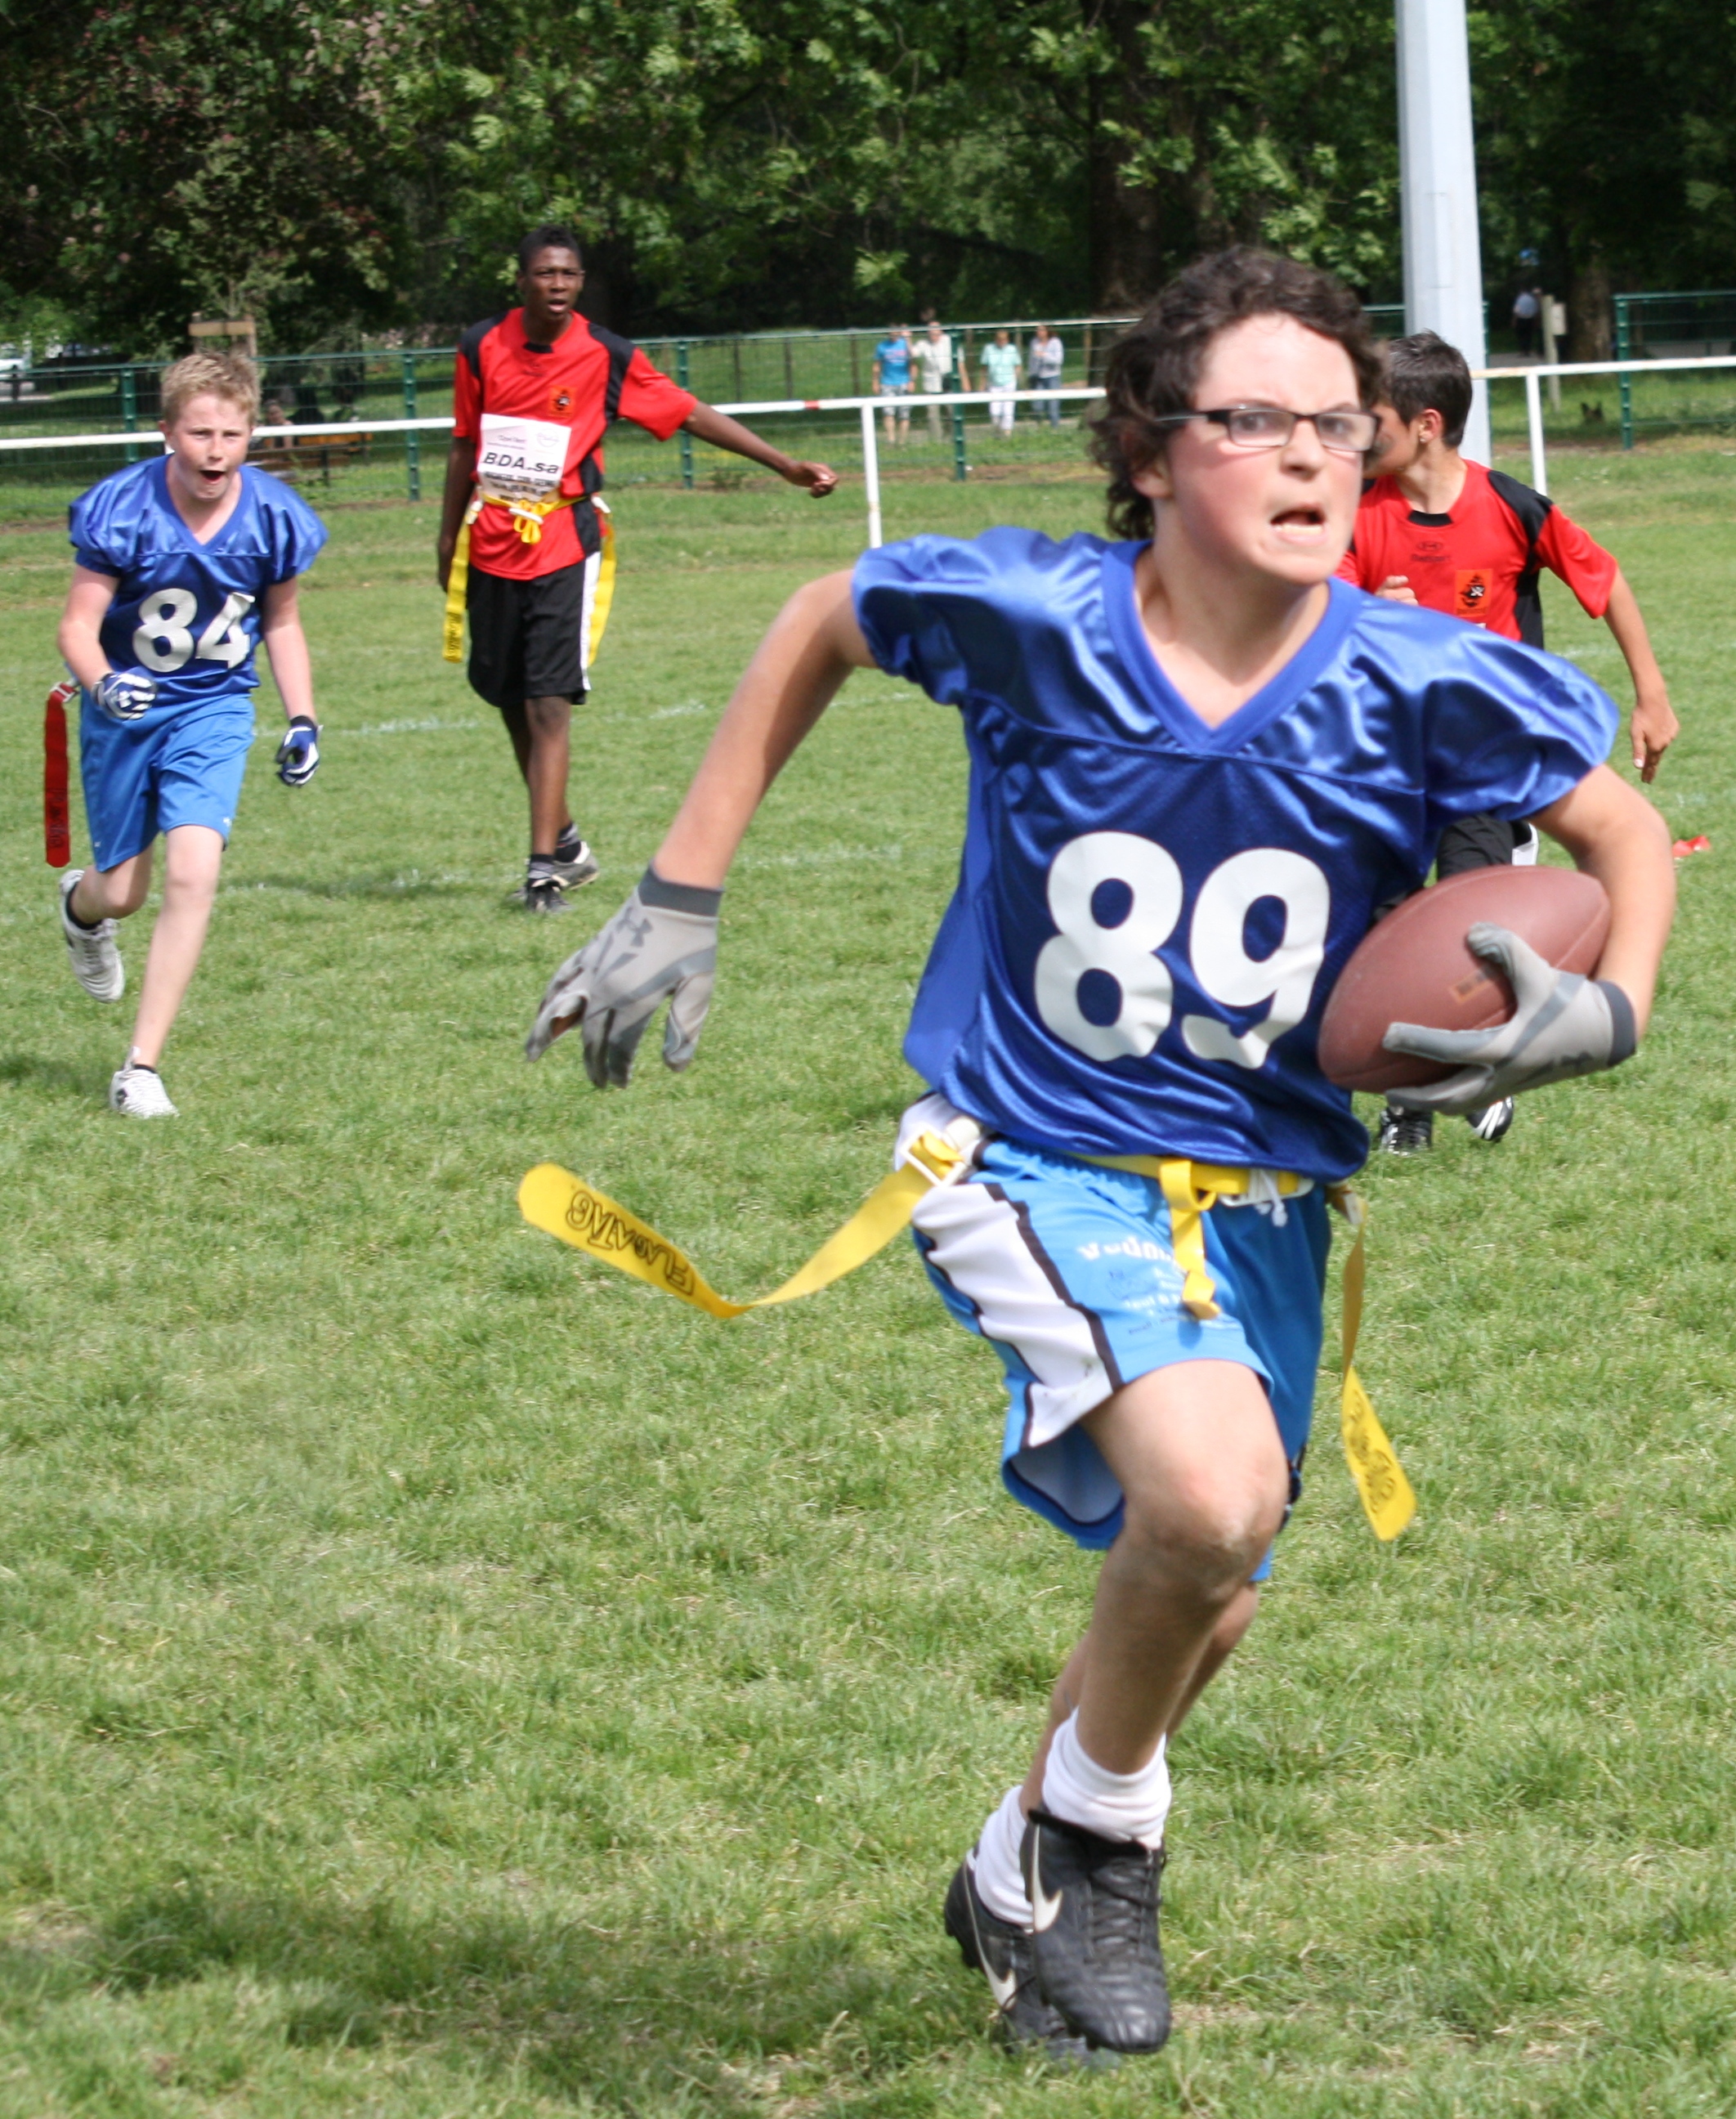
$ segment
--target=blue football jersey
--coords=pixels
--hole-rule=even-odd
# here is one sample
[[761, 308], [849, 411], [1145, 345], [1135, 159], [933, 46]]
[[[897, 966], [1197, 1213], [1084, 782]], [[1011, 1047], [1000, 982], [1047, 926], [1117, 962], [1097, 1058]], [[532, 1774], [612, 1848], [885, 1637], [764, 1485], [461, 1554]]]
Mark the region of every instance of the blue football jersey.
[[959, 884], [936, 938], [904, 1048], [912, 1067], [956, 1105], [1012, 1137], [1066, 1153], [1166, 1153], [1340, 1180], [1363, 1161], [1368, 1141], [1347, 1095], [1321, 1073], [1315, 1046], [1325, 999], [1379, 906], [1422, 883], [1444, 826], [1471, 813], [1526, 817], [1562, 797], [1606, 756], [1618, 721], [1613, 702], [1571, 665], [1445, 616], [1378, 600], [1338, 581], [1315, 633], [1273, 681], [1215, 729], [1206, 726], [1166, 679], [1145, 636], [1134, 593], [1139, 545], [997, 528], [970, 542], [926, 536], [863, 554], [854, 573], [856, 612], [877, 662], [961, 711], [970, 767], [968, 813]]
[[168, 490], [166, 456], [146, 460], [110, 475], [72, 503], [69, 532], [79, 566], [118, 577], [115, 592], [100, 630], [102, 647], [115, 670], [141, 669], [154, 677], [159, 690], [153, 715], [165, 715], [257, 687], [253, 657], [261, 628], [260, 603], [267, 588], [308, 570], [326, 541], [327, 532], [312, 508], [280, 480], [251, 466], [240, 469], [241, 494], [229, 519], [209, 543], [201, 544], [177, 512]]

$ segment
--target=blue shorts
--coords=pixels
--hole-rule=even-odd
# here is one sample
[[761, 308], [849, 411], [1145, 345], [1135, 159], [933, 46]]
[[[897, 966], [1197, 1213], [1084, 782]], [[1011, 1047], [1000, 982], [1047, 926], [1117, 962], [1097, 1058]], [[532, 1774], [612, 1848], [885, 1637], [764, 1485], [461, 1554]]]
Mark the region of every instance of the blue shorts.
[[204, 825], [220, 832], [226, 843], [232, 829], [255, 726], [252, 694], [240, 693], [197, 706], [153, 708], [134, 723], [113, 721], [86, 698], [81, 703], [80, 726], [81, 775], [95, 866], [105, 871], [143, 851], [160, 833], [184, 825]]
[[929, 1275], [956, 1319], [993, 1345], [1002, 1363], [1009, 1401], [1002, 1453], [1002, 1478], [1013, 1495], [1088, 1548], [1107, 1548], [1120, 1531], [1125, 1504], [1118, 1482], [1079, 1420], [1126, 1383], [1167, 1366], [1201, 1359], [1237, 1362], [1263, 1381], [1291, 1472], [1291, 1500], [1299, 1494], [1322, 1340], [1322, 1305], [1330, 1238], [1326, 1194], [1319, 1187], [1273, 1207], [1220, 1203], [1204, 1217], [1206, 1255], [1221, 1315], [1201, 1322], [1182, 1305], [1183, 1274], [1172, 1254], [1168, 1206], [1156, 1180], [1101, 1168], [997, 1138], [980, 1148], [971, 1178], [933, 1191], [919, 1203], [912, 1223]]

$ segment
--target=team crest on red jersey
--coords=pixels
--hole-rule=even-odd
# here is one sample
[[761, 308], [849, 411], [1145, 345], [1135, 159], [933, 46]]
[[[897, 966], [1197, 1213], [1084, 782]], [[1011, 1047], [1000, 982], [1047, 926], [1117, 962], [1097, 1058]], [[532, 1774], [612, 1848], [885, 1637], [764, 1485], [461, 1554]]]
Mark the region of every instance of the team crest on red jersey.
[[1456, 573], [1454, 614], [1460, 618], [1475, 623], [1481, 623], [1486, 619], [1493, 585], [1492, 575], [1487, 568], [1460, 569]]
[[549, 401], [549, 410], [557, 416], [565, 415], [572, 411], [574, 402], [573, 393], [570, 388], [563, 386], [558, 386], [551, 391]]

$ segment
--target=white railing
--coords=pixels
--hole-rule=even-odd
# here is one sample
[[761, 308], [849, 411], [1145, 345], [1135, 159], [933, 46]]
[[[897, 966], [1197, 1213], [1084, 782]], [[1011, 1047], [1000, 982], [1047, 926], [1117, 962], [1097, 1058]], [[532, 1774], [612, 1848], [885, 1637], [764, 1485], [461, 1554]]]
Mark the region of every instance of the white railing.
[[[1011, 392], [910, 392], [896, 398], [883, 396], [766, 401], [715, 406], [713, 409], [733, 417], [857, 410], [861, 421], [868, 545], [877, 548], [883, 541], [877, 438], [873, 427], [876, 412], [905, 420], [918, 407], [952, 408], [1012, 401], [1088, 401], [1101, 396], [1100, 389], [1059, 386]], [[449, 431], [454, 424], [451, 416], [405, 420], [363, 420], [255, 428], [254, 440], [306, 442], [326, 438]], [[137, 432], [0, 438], [0, 454], [25, 450], [149, 445], [154, 438], [148, 429]]]
[[1736, 368], [1736, 355], [1715, 355], [1699, 358], [1644, 359], [1612, 362], [1546, 364], [1515, 369], [1482, 369], [1471, 371], [1474, 379], [1484, 381], [1522, 381], [1525, 384], [1533, 486], [1539, 493], [1547, 494], [1547, 467], [1540, 382], [1554, 377], [1632, 374]]
[[[1004, 392], [910, 392], [896, 398], [857, 396], [718, 404], [714, 409], [735, 418], [855, 410], [860, 417], [868, 546], [878, 547], [883, 540], [878, 442], [875, 429], [875, 415], [905, 420], [919, 409], [949, 409], [1005, 402], [1092, 401], [1103, 395], [1098, 388], [1066, 386]], [[1532, 484], [1539, 493], [1547, 494], [1547, 464], [1540, 383], [1555, 377], [1641, 374], [1736, 369], [1736, 355], [1709, 356], [1481, 369], [1471, 372], [1479, 381], [1522, 383], [1525, 392]], [[451, 430], [453, 419], [447, 416], [256, 428], [256, 440], [305, 442], [323, 438]], [[150, 430], [126, 433], [0, 438], [0, 455], [23, 451], [149, 445]]]

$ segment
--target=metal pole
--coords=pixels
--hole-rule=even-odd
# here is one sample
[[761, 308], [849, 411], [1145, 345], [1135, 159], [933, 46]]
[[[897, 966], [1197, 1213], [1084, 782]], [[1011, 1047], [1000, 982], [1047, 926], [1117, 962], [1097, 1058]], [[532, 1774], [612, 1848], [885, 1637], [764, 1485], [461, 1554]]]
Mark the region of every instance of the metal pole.
[[[970, 467], [966, 456], [965, 424], [962, 405], [956, 404], [951, 408], [955, 482], [962, 482], [968, 479]], [[956, 374], [951, 380], [955, 395], [959, 388]]]
[[[683, 426], [679, 437], [683, 485], [686, 489], [692, 490], [695, 484], [692, 437]], [[683, 389], [689, 387], [690, 364], [689, 359], [689, 341], [683, 338], [677, 341], [677, 381]]]
[[864, 404], [860, 409], [868, 513], [868, 548], [878, 549], [883, 542], [877, 441], [874, 427], [874, 412], [872, 405]]
[[[1618, 377], [1622, 448], [1630, 451], [1633, 446], [1632, 390], [1631, 373], [1624, 369]], [[1613, 299], [1616, 314], [1616, 351], [1618, 359], [1625, 360], [1632, 356], [1632, 328], [1628, 298], [1618, 294]]]
[[1530, 451], [1532, 484], [1538, 494], [1548, 495], [1545, 443], [1539, 378], [1535, 370], [1529, 370], [1524, 377]]
[[[1487, 364], [1465, 0], [1396, 0], [1403, 245], [1407, 332], [1433, 330], [1459, 350], [1474, 370]], [[1465, 454], [1486, 465], [1491, 459], [1487, 387], [1477, 383], [1463, 446]]]
[[[414, 354], [406, 350], [402, 356], [402, 387], [403, 415], [406, 420], [417, 418], [418, 382]], [[419, 434], [414, 429], [405, 434], [407, 497], [413, 503], [421, 498], [419, 469]]]
[[[129, 364], [123, 369], [120, 378], [120, 392], [123, 430], [130, 433], [136, 431], [137, 425], [137, 373], [134, 367]], [[129, 445], [124, 451], [124, 461], [129, 465], [137, 460], [137, 450]]]

